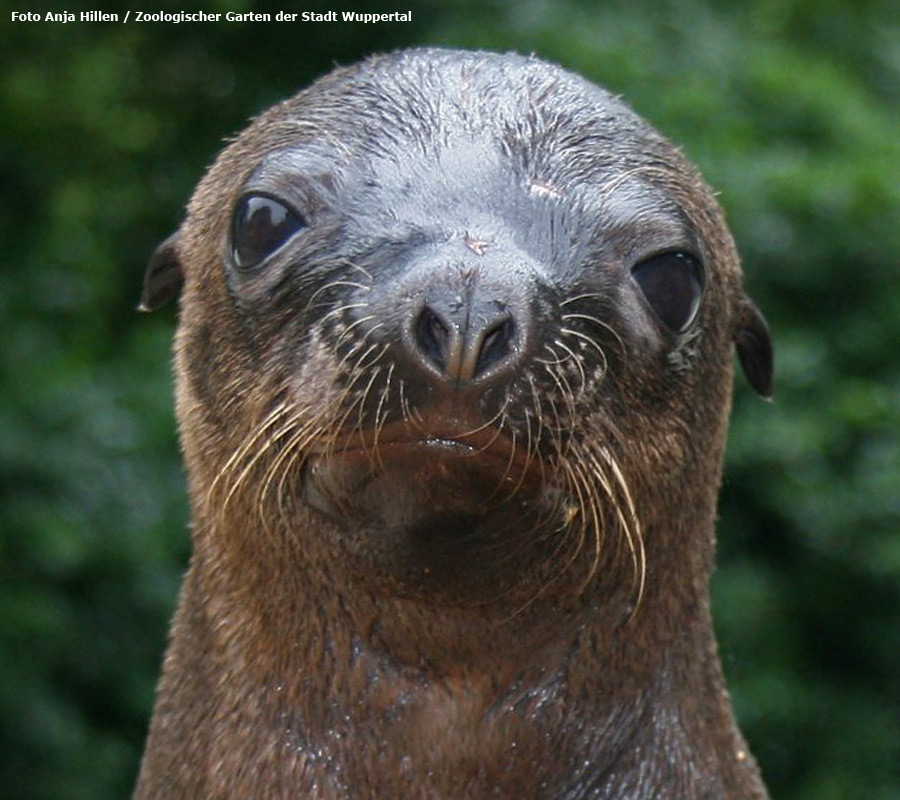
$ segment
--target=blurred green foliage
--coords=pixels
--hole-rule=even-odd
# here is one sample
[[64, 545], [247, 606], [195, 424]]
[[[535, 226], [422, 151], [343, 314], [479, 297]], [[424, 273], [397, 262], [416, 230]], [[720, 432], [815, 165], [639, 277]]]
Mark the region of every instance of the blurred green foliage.
[[[168, 623], [188, 553], [186, 494], [172, 411], [169, 353], [175, 314], [135, 315], [143, 265], [157, 242], [176, 226], [189, 192], [222, 142], [251, 116], [333, 66], [375, 51], [425, 43], [538, 53], [616, 90], [683, 148], [721, 193], [746, 265], [748, 286], [773, 326], [777, 350], [776, 403], [758, 402], [739, 377], [720, 522], [720, 565], [714, 583], [715, 611], [725, 665], [743, 726], [775, 797], [785, 800], [900, 799], [900, 96], [900, 9], [893, 0], [806, 0], [581, 2], [538, 0], [434, 3], [416, 0], [409, 25], [66, 25], [10, 23], [9, 8], [0, 14], [0, 220], [2, 353], [0, 384], [0, 798], [83, 800], [127, 796], [135, 776]], [[251, 0], [204, 0], [203, 11], [251, 10]], [[331, 10], [329, 3], [286, 4], [255, 10]], [[354, 10], [394, 11], [382, 2], [364, 2]]]

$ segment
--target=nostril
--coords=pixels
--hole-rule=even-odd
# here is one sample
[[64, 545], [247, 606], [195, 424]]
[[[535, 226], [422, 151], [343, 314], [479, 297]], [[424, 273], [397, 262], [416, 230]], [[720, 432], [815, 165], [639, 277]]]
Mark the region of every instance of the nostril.
[[422, 354], [440, 371], [444, 371], [447, 363], [450, 340], [450, 329], [432, 309], [427, 306], [422, 309], [417, 319], [415, 326], [415, 337], [417, 345]]
[[503, 361], [512, 353], [516, 334], [516, 326], [511, 318], [506, 318], [487, 330], [482, 338], [475, 370], [476, 378], [496, 364]]
[[434, 370], [446, 379], [456, 383], [476, 381], [489, 374], [493, 374], [506, 363], [514, 360], [519, 331], [513, 317], [507, 312], [495, 313], [492, 317], [481, 307], [448, 308], [444, 305], [429, 303], [422, 306], [415, 316], [409, 334], [414, 357], [421, 365]]

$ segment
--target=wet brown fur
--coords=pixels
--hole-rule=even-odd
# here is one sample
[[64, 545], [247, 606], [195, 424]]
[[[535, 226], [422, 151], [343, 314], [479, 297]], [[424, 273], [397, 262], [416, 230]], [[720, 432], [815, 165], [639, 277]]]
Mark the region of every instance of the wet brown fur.
[[[231, 209], [264, 154], [316, 137], [350, 160], [362, 144], [337, 121], [343, 107], [362, 106], [360, 85], [381, 80], [398, 106], [415, 102], [410, 75], [430, 69], [478, 73], [478, 57], [431, 53], [395, 62], [389, 57], [337, 72], [261, 116], [221, 154], [199, 186], [169, 254], [185, 272], [176, 347], [178, 415], [192, 498], [194, 555], [183, 586], [135, 798], [411, 798], [765, 798], [754, 761], [735, 724], [714, 641], [707, 588], [714, 560], [714, 522], [731, 394], [733, 342], [754, 312], [743, 294], [738, 258], [718, 205], [696, 172], [664, 139], [643, 130], [651, 149], [627, 159], [628, 142], [609, 155], [610, 175], [624, 181], [632, 171], [667, 194], [700, 229], [709, 269], [695, 358], [677, 377], [659, 377], [667, 367], [599, 329], [607, 324], [577, 298], [567, 298], [559, 313], [565, 328], [530, 364], [532, 390], [525, 376], [491, 422], [514, 441], [517, 454], [497, 478], [497, 492], [514, 495], [526, 480], [559, 487], [559, 498], [541, 513], [559, 519], [554, 546], [539, 542], [540, 518], [523, 557], [511, 548], [492, 597], [477, 582], [462, 589], [413, 585], [365, 560], [369, 545], [305, 504], [298, 488], [311, 451], [327, 452], [348, 436], [363, 437], [376, 465], [380, 456], [377, 432], [395, 424], [426, 427], [370, 321], [342, 331], [351, 348], [341, 356], [319, 333], [321, 321], [299, 336], [298, 308], [284, 307], [258, 318], [235, 310], [240, 303], [224, 272]], [[513, 61], [538, 108], [563, 76], [535, 60]], [[535, 115], [519, 136], [539, 142], [565, 123]], [[587, 158], [600, 158], [613, 144], [585, 141], [571, 145]], [[321, 301], [331, 312], [327, 283], [305, 297], [304, 313]], [[339, 280], [368, 287], [377, 277], [361, 268]], [[565, 191], [535, 162], [534, 185]], [[367, 111], [376, 122], [402, 110]], [[565, 432], [575, 427], [585, 434], [574, 442]], [[484, 99], [472, 98], [473, 116]]]

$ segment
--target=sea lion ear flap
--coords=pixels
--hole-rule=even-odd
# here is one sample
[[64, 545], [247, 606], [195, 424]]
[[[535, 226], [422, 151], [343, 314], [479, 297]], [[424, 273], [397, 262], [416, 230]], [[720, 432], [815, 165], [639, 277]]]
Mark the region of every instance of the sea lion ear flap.
[[176, 297], [183, 283], [183, 273], [177, 249], [179, 234], [176, 232], [161, 243], [151, 257], [145, 273], [142, 293], [138, 310], [148, 312], [158, 309]]
[[763, 315], [749, 298], [743, 297], [740, 303], [734, 340], [741, 365], [746, 376], [754, 390], [765, 399], [771, 399], [773, 391], [773, 350], [771, 337], [768, 325]]

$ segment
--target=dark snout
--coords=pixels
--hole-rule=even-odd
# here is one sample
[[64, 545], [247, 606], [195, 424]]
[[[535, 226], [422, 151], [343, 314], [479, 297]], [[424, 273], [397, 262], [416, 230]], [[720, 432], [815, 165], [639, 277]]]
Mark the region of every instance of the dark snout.
[[476, 382], [514, 367], [521, 349], [518, 343], [520, 326], [527, 311], [520, 308], [511, 309], [508, 294], [503, 291], [478, 290], [476, 286], [456, 290], [448, 287], [440, 291], [427, 293], [420, 310], [411, 314], [406, 325], [404, 344], [411, 361], [449, 383]]
[[376, 308], [394, 357], [395, 362], [413, 383], [425, 382], [436, 389], [456, 392], [474, 390], [484, 385], [508, 382], [516, 375], [535, 338], [537, 281], [533, 264], [522, 254], [488, 252], [484, 256], [472, 255], [470, 259], [448, 257], [447, 253], [429, 257], [413, 265], [394, 281], [377, 289], [371, 303]]

